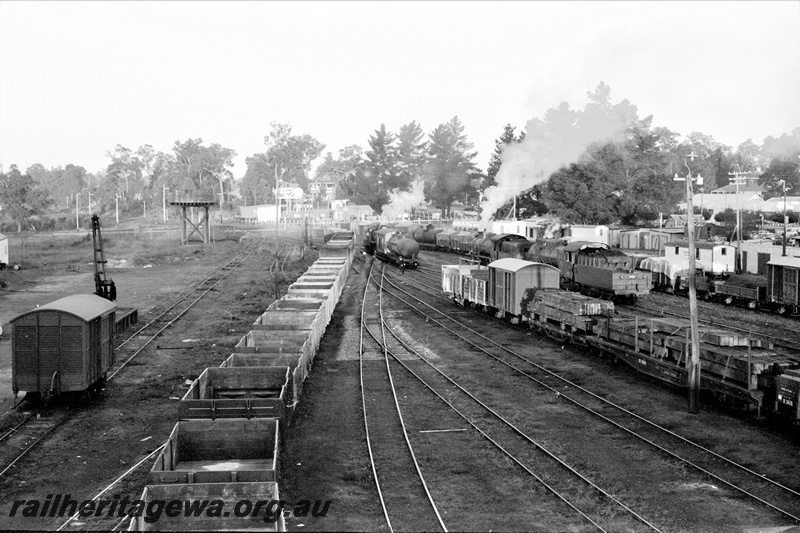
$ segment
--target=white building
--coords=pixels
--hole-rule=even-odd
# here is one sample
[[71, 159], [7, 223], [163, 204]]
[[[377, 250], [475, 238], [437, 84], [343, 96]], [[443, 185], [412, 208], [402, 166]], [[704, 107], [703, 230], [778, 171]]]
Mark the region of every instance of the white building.
[[270, 222], [274, 223], [276, 220], [277, 209], [275, 204], [262, 204], [264, 205], [246, 206], [239, 206], [241, 217], [248, 220], [252, 220], [260, 222]]
[[567, 230], [565, 235], [570, 236], [572, 241], [585, 241], [609, 244], [609, 230], [608, 226], [602, 225], [571, 225]]
[[[783, 249], [779, 240], [777, 244], [769, 241], [753, 241], [743, 241], [741, 245], [742, 255], [742, 269], [747, 272], [755, 274], [766, 275], [767, 271], [767, 263], [775, 259], [782, 257]], [[786, 251], [788, 257], [800, 257], [800, 248], [790, 245], [787, 246]]]
[[501, 220], [492, 222], [492, 232], [499, 234], [503, 233], [520, 235], [530, 239], [536, 239], [541, 236], [543, 228], [539, 220]]
[[9, 252], [8, 237], [0, 232], [0, 267], [3, 267], [8, 264], [9, 260]]

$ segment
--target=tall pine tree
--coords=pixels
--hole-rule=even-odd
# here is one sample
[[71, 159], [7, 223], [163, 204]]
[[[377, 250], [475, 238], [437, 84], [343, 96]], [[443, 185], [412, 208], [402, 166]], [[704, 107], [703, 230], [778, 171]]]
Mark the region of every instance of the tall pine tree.
[[387, 191], [398, 188], [401, 184], [399, 183], [397, 166], [398, 158], [396, 142], [396, 136], [392, 133], [386, 130], [385, 124], [381, 124], [380, 128], [374, 132], [375, 134], [369, 138], [368, 142], [370, 149], [366, 152], [368, 173], [382, 186], [380, 188], [385, 196]]
[[428, 161], [425, 166], [426, 185], [425, 189], [426, 197], [433, 199], [442, 210], [442, 217], [449, 217], [451, 204], [463, 194], [469, 194], [475, 192], [480, 179], [480, 174], [473, 161], [476, 155], [472, 150], [474, 146], [467, 141], [463, 126], [455, 116], [449, 122], [440, 125], [429, 135], [428, 154]]
[[425, 151], [427, 144], [423, 139], [424, 135], [421, 126], [413, 121], [401, 127], [397, 139], [398, 175], [402, 190], [409, 190], [412, 183], [423, 175], [423, 169], [426, 158]]
[[495, 178], [501, 166], [501, 156], [505, 146], [509, 145], [516, 142], [520, 142], [515, 135], [515, 127], [511, 127], [510, 123], [505, 126], [501, 137], [496, 140], [496, 146], [494, 152], [492, 153], [487, 171], [487, 175], [482, 187], [483, 190], [491, 186], [498, 185]]

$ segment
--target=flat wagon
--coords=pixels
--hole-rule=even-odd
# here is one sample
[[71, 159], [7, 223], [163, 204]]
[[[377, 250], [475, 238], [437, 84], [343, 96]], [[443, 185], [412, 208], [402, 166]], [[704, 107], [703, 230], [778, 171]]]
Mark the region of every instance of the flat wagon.
[[46, 399], [60, 392], [75, 392], [84, 391], [102, 382], [115, 361], [113, 337], [115, 329], [115, 312], [118, 305], [103, 298], [88, 293], [64, 297], [12, 318], [12, 387], [15, 395], [20, 391], [25, 391], [34, 398]]

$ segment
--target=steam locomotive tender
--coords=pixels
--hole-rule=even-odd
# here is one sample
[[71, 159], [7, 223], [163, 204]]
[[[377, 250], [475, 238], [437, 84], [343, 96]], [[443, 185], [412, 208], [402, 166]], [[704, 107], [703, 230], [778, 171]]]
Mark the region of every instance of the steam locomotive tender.
[[563, 240], [538, 240], [529, 248], [526, 258], [529, 261], [540, 262], [555, 266], [560, 270], [562, 288], [598, 297], [622, 298], [630, 300], [649, 294], [652, 282], [650, 273], [635, 270], [635, 259], [617, 250], [612, 250], [607, 244], [584, 241], [567, 242]]

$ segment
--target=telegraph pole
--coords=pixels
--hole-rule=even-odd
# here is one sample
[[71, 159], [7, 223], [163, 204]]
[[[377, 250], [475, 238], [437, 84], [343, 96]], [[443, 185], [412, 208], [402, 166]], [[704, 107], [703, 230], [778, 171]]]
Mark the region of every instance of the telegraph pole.
[[788, 219], [786, 211], [787, 211], [787, 203], [786, 192], [787, 194], [786, 181], [784, 180], [779, 180], [782, 185], [783, 191], [783, 212], [784, 226], [783, 230], [782, 251], [782, 256], [785, 257], [786, 256], [787, 236], [787, 231]]
[[[700, 379], [699, 336], [699, 328], [697, 306], [695, 273], [696, 273], [693, 212], [692, 197], [692, 181], [691, 170], [688, 163], [684, 160], [688, 172], [687, 177], [682, 178], [675, 174], [674, 181], [686, 181], [687, 211], [688, 216], [687, 220], [689, 273], [689, 299], [691, 343], [691, 357], [687, 358], [688, 390], [689, 388], [688, 409], [691, 414], [699, 414]], [[697, 157], [693, 150], [687, 157], [692, 161]], [[702, 178], [698, 175], [697, 179], [698, 185], [702, 185]]]
[[737, 205], [737, 229], [738, 227], [737, 238], [736, 267], [736, 273], [740, 273], [742, 271], [741, 264], [741, 237], [742, 227], [741, 204], [739, 193], [740, 176], [748, 173], [745, 172], [738, 171], [728, 173], [729, 176], [734, 176], [735, 178]]
[[279, 232], [280, 207], [279, 184], [279, 179], [277, 161], [275, 164], [275, 183], [276, 185], [275, 190], [276, 210], [275, 233], [275, 299], [277, 300], [279, 296], [278, 267], [278, 258], [279, 242], [278, 238]]

